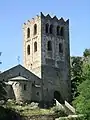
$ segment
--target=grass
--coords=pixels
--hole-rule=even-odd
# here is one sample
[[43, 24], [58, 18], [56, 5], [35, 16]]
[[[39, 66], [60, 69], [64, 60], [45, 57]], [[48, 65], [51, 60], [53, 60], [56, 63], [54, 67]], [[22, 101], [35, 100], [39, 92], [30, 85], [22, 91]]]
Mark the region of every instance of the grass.
[[37, 106], [31, 106], [31, 104], [23, 105], [19, 105], [14, 102], [10, 101], [11, 102], [8, 102], [4, 105], [3, 106], [4, 108], [8, 108], [13, 110], [20, 114], [21, 115], [26, 116], [39, 115], [53, 115], [54, 113], [54, 112], [51, 108], [49, 109], [42, 109]]
[[[58, 117], [56, 118], [60, 117], [60, 120], [66, 120], [66, 118], [65, 118], [67, 115], [63, 109], [62, 111], [62, 109], [55, 106], [49, 109], [43, 109], [39, 108], [37, 104], [35, 103], [31, 104], [33, 103], [29, 104], [22, 104], [20, 105], [18, 104], [14, 101], [10, 101], [6, 102], [3, 106], [0, 107], [0, 111], [1, 115], [0, 116], [0, 120], [7, 120], [5, 119], [9, 120], [13, 120], [14, 116], [16, 118], [17, 116], [17, 118], [22, 116], [23, 117], [34, 117], [32, 116], [36, 117], [39, 116], [39, 117], [43, 115], [45, 116], [49, 116], [50, 118], [50, 116], [54, 117]], [[68, 118], [68, 120], [70, 119], [71, 120], [85, 120], [81, 118], [79, 118], [81, 119], [77, 118], [78, 119], [74, 118]]]

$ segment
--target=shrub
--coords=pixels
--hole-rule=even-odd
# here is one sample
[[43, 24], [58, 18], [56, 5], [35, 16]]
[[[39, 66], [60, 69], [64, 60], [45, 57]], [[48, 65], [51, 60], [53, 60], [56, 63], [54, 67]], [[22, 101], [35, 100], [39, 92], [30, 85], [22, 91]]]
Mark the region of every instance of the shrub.
[[54, 107], [50, 110], [55, 111], [53, 112], [59, 116], [64, 117], [62, 116], [67, 116], [67, 115], [64, 109], [63, 109], [59, 107], [56, 106]]

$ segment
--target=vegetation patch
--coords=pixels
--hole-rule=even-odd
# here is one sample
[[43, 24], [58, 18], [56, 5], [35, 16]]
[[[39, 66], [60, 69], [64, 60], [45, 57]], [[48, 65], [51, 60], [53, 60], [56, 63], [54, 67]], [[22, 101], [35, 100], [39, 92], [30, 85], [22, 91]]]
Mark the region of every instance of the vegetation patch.
[[12, 109], [13, 110], [22, 116], [26, 116], [41, 115], [55, 115], [56, 116], [57, 114], [58, 118], [60, 116], [67, 116], [67, 115], [64, 110], [61, 109], [55, 106], [51, 108], [47, 109], [43, 109], [38, 107], [38, 103], [31, 102], [33, 103], [29, 104], [21, 104], [21, 105], [16, 103], [14, 100], [9, 100], [11, 101], [7, 101], [4, 106], [3, 104], [4, 109], [5, 108]]

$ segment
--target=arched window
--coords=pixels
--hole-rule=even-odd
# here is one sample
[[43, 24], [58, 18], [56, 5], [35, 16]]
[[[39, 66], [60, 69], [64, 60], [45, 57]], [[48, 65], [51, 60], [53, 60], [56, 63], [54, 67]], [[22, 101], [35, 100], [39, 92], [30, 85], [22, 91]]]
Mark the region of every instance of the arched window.
[[57, 26], [57, 35], [60, 35], [60, 28], [61, 27]]
[[34, 45], [34, 52], [38, 51], [37, 50], [37, 42], [35, 42]]
[[47, 34], [49, 29], [49, 24], [47, 23], [45, 26], [45, 30]]
[[30, 55], [30, 45], [28, 45], [27, 48], [27, 54]]
[[52, 51], [52, 45], [51, 41], [48, 41], [47, 48], [48, 51]]
[[34, 27], [34, 35], [38, 34], [37, 33], [37, 24], [35, 24]]
[[27, 31], [27, 38], [31, 37], [30, 36], [30, 28], [28, 28]]
[[59, 43], [59, 53], [63, 53], [63, 47], [62, 43]]
[[62, 27], [61, 26], [60, 35], [64, 37], [64, 28]]
[[50, 25], [50, 34], [54, 33], [53, 32], [53, 25]]

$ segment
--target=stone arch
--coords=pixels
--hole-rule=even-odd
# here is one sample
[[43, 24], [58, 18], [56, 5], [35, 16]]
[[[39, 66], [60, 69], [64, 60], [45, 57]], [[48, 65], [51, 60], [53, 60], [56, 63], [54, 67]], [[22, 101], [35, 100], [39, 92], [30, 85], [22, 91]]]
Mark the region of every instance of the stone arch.
[[64, 102], [59, 91], [54, 91], [54, 100], [55, 98], [58, 102], [63, 103]]

